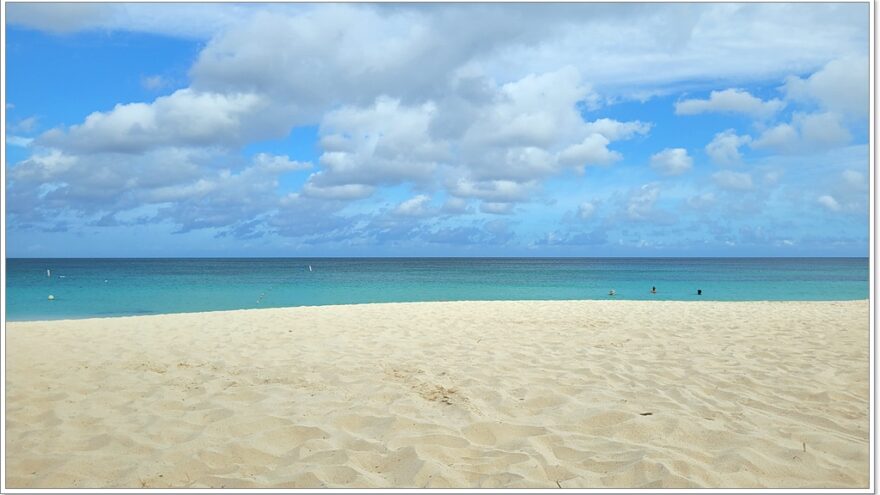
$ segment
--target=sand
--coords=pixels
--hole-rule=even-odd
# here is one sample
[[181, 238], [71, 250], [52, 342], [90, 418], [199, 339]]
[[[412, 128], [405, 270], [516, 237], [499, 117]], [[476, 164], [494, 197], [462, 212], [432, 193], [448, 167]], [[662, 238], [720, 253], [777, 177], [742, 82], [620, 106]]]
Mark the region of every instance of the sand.
[[537, 301], [386, 304], [297, 308], [6, 324], [6, 484], [16, 488], [45, 487], [546, 487], [688, 487], [867, 488], [869, 483], [869, 302], [713, 302]]

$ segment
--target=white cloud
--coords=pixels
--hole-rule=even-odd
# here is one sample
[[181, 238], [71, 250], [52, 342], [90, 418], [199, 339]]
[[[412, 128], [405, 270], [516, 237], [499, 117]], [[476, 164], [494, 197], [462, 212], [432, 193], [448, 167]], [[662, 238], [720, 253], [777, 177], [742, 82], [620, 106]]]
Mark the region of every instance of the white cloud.
[[863, 118], [868, 115], [869, 107], [869, 75], [868, 56], [861, 57], [850, 57], [832, 60], [821, 69], [805, 79], [794, 76], [787, 78], [783, 88], [788, 99], [800, 102], [810, 102], [818, 104], [820, 108], [826, 111]]
[[31, 116], [20, 120], [9, 126], [9, 129], [16, 132], [30, 133], [36, 129], [39, 119], [37, 116]]
[[651, 156], [650, 164], [652, 168], [663, 175], [671, 176], [680, 175], [691, 169], [693, 161], [684, 148], [668, 148]]
[[844, 9], [831, 4], [712, 4], [666, 4], [611, 6], [594, 5], [580, 9], [572, 7], [564, 22], [551, 26], [554, 34], [541, 42], [510, 48], [487, 62], [490, 68], [502, 74], [515, 74], [525, 61], [531, 61], [530, 71], [557, 65], [562, 61], [576, 59], [582, 72], [589, 75], [594, 87], [604, 94], [635, 96], [656, 94], [681, 85], [682, 81], [726, 81], [730, 84], [779, 79], [789, 74], [810, 71], [843, 53], [867, 54], [869, 41], [868, 24], [869, 9], [864, 5]]
[[580, 167], [587, 165], [607, 165], [618, 161], [623, 157], [620, 153], [607, 149], [609, 142], [608, 138], [600, 134], [591, 134], [578, 144], [574, 144], [566, 148], [559, 154], [558, 158], [560, 163], [566, 165]]
[[28, 147], [34, 139], [18, 136], [7, 136], [6, 141], [7, 145], [15, 146], [20, 147]]
[[453, 197], [449, 197], [445, 202], [442, 207], [442, 212], [450, 214], [456, 214], [469, 213], [470, 209], [467, 200], [461, 198]]
[[245, 93], [227, 94], [198, 92], [191, 89], [182, 89], [168, 96], [159, 97], [152, 104], [134, 103], [117, 105], [110, 112], [95, 112], [89, 115], [82, 124], [72, 126], [66, 131], [55, 129], [45, 133], [39, 138], [40, 144], [80, 152], [138, 152], [162, 146], [229, 146], [242, 144], [255, 137], [281, 136], [287, 133], [290, 127], [278, 114], [284, 112], [262, 96]]
[[449, 186], [448, 190], [452, 195], [463, 198], [473, 198], [480, 199], [491, 202], [513, 202], [528, 200], [529, 193], [537, 186], [537, 181], [523, 183], [507, 180], [473, 181], [461, 178]]
[[645, 184], [638, 189], [631, 192], [626, 207], [626, 213], [628, 218], [632, 220], [647, 220], [653, 217], [654, 211], [654, 206], [661, 192], [660, 187], [656, 184]]
[[580, 72], [569, 65], [560, 69], [540, 74], [530, 74], [520, 79], [500, 86], [489, 104], [481, 106], [475, 118], [463, 136], [463, 142], [470, 145], [487, 146], [530, 146], [544, 148], [552, 146], [555, 142], [584, 136], [588, 131], [577, 108], [577, 103], [590, 98], [592, 91], [581, 79]]
[[320, 129], [321, 141], [324, 151], [319, 161], [324, 170], [310, 178], [311, 183], [322, 186], [348, 184], [394, 184], [406, 181], [423, 182], [430, 178], [439, 160], [448, 156], [446, 144], [432, 140], [429, 134], [430, 121], [437, 110], [435, 104], [430, 103], [414, 106], [406, 106], [396, 99], [381, 97], [370, 107], [344, 107], [328, 113], [323, 119]]
[[230, 155], [182, 148], [164, 148], [135, 155], [104, 153], [85, 155], [67, 154], [58, 150], [42, 150], [12, 167], [9, 174], [10, 214], [18, 220], [37, 223], [54, 221], [60, 210], [86, 218], [96, 215], [102, 217], [98, 225], [115, 225], [117, 216], [129, 211], [152, 210], [156, 213], [148, 221], [171, 221], [184, 231], [200, 228], [232, 227], [270, 212], [278, 203], [278, 176], [303, 164], [278, 157], [258, 156], [253, 164], [235, 172], [227, 168], [218, 168], [216, 162], [235, 162]]
[[535, 177], [546, 177], [555, 174], [558, 169], [555, 157], [545, 150], [541, 148], [529, 146], [530, 147], [508, 147], [502, 157], [495, 153], [489, 152], [485, 154], [487, 161], [497, 159], [497, 163], [503, 165], [502, 167], [482, 167], [475, 175], [482, 177], [500, 178], [518, 180], [529, 180]]
[[430, 207], [430, 202], [431, 198], [429, 196], [422, 194], [423, 195], [418, 195], [402, 202], [394, 208], [393, 213], [396, 215], [410, 217], [421, 217], [429, 215], [433, 213], [433, 211]]
[[17, 181], [48, 182], [58, 181], [64, 173], [71, 169], [77, 162], [76, 157], [67, 155], [57, 150], [50, 150], [47, 152], [34, 154], [11, 169], [9, 173], [12, 179]]
[[[588, 165], [608, 165], [623, 159], [614, 142], [649, 133], [651, 123], [597, 118], [602, 105], [615, 99], [693, 89], [694, 81], [712, 81], [721, 88], [777, 80], [791, 73], [814, 75], [786, 81], [787, 102], [814, 104], [821, 110], [766, 129], [751, 145], [756, 148], [792, 152], [836, 146], [851, 139], [843, 120], [864, 106], [845, 92], [858, 93], [844, 75], [855, 65], [827, 64], [830, 59], [862, 60], [868, 41], [866, 5], [781, 4], [533, 5], [169, 5], [123, 4], [51, 8], [10, 5], [9, 22], [56, 32], [122, 29], [207, 39], [189, 75], [192, 86], [151, 102], [123, 104], [91, 115], [81, 124], [44, 133], [32, 148], [37, 155], [9, 169], [16, 195], [35, 192], [29, 188], [44, 175], [51, 184], [31, 206], [74, 205], [75, 211], [132, 205], [136, 200], [181, 202], [179, 215], [170, 204], [164, 214], [186, 228], [252, 220], [285, 204], [277, 225], [286, 232], [310, 232], [293, 217], [316, 205], [336, 205], [370, 196], [380, 187], [415, 182], [415, 190], [445, 193], [448, 198], [441, 211], [458, 214], [477, 201], [484, 212], [506, 213], [537, 196], [545, 179]], [[296, 198], [278, 199], [277, 180], [283, 173], [312, 167], [291, 157], [259, 154], [247, 165], [238, 152], [252, 142], [283, 137], [295, 126], [320, 124], [321, 157]], [[743, 90], [730, 89], [679, 103], [681, 113], [712, 111], [737, 112], [763, 119], [776, 115], [783, 104], [778, 100], [763, 101]], [[748, 136], [721, 133], [705, 149], [715, 163], [735, 163]], [[621, 201], [631, 219], [650, 218], [660, 189], [653, 186]], [[659, 152], [655, 169], [672, 176], [694, 166], [684, 148]], [[715, 175], [715, 181], [728, 187], [752, 187], [751, 174]], [[320, 206], [334, 232], [344, 232], [330, 207]], [[221, 211], [223, 206], [242, 216], [237, 220]], [[397, 207], [417, 212], [418, 202]], [[166, 81], [144, 79], [149, 88]], [[834, 188], [824, 190], [845, 200]]]
[[733, 128], [717, 134], [705, 148], [707, 154], [714, 163], [721, 165], [733, 165], [741, 163], [742, 156], [739, 151], [739, 147], [752, 141], [750, 136], [738, 136]]
[[719, 187], [730, 190], [741, 191], [751, 190], [753, 187], [753, 183], [751, 175], [747, 173], [741, 173], [726, 170], [715, 173], [711, 176]]
[[482, 202], [480, 206], [480, 210], [484, 213], [500, 215], [506, 215], [512, 213], [514, 205], [513, 203], [483, 202]]
[[[572, 62], [598, 86], [633, 95], [651, 93], [687, 80], [766, 80], [815, 69], [842, 54], [867, 54], [869, 9], [863, 4], [653, 4], [644, 6], [591, 4], [545, 5], [484, 5], [480, 4], [410, 5], [122, 4], [15, 4], [8, 8], [8, 22], [54, 32], [71, 32], [84, 29], [132, 30], [176, 36], [212, 38], [194, 73], [195, 79], [215, 89], [244, 91], [271, 88], [323, 102], [335, 92], [343, 102], [361, 104], [371, 101], [381, 92], [408, 97], [399, 91], [407, 85], [420, 92], [454, 72], [478, 67], [500, 80], [516, 80], [530, 73], [542, 73]], [[353, 100], [350, 90], [367, 96]], [[271, 45], [274, 49], [268, 53], [258, 47]]]
[[851, 188], [857, 190], [868, 190], [868, 178], [863, 174], [854, 170], [846, 170], [842, 172], [842, 177], [846, 185]]
[[265, 153], [259, 153], [253, 156], [253, 165], [263, 170], [268, 171], [281, 173], [282, 172], [294, 171], [310, 169], [314, 166], [309, 162], [303, 162], [292, 160], [287, 155], [276, 155]]
[[644, 135], [648, 133], [653, 126], [651, 123], [644, 123], [640, 121], [622, 122], [615, 120], [606, 118], [602, 118], [591, 122], [587, 122], [584, 126], [585, 132], [591, 134], [599, 134], [605, 137], [609, 141], [614, 141], [630, 139], [636, 135]]
[[622, 122], [606, 119], [586, 123], [579, 114], [578, 103], [590, 95], [576, 70], [564, 68], [550, 73], [529, 75], [520, 80], [500, 86], [489, 81], [476, 79], [459, 80], [451, 97], [438, 103], [430, 101], [417, 105], [407, 105], [399, 99], [380, 97], [369, 107], [346, 106], [328, 113], [322, 121], [320, 142], [324, 150], [319, 162], [323, 169], [308, 179], [312, 186], [351, 184], [390, 185], [408, 182], [427, 184], [440, 177], [452, 195], [495, 202], [519, 202], [527, 199], [526, 191], [532, 191], [536, 182], [559, 173], [566, 167], [577, 169], [590, 164], [607, 165], [622, 158], [620, 154], [609, 149], [611, 142], [604, 134], [622, 139], [649, 132], [650, 125], [639, 122]]
[[797, 154], [840, 147], [850, 143], [852, 136], [841, 121], [840, 115], [832, 112], [810, 114], [798, 113], [793, 114], [791, 123], [783, 123], [765, 130], [758, 138], [751, 142], [751, 147], [757, 149], [765, 149], [781, 153]]
[[337, 200], [353, 200], [365, 198], [369, 196], [374, 192], [375, 188], [372, 186], [361, 184], [352, 184], [324, 186], [318, 186], [311, 182], [307, 182], [302, 189], [302, 194], [305, 196], [322, 199]]
[[596, 208], [594, 204], [590, 202], [583, 202], [578, 206], [578, 210], [577, 214], [580, 219], [586, 220], [590, 218], [594, 215]]
[[756, 139], [752, 142], [751, 146], [756, 149], [769, 149], [784, 152], [792, 152], [796, 151], [799, 138], [798, 132], [793, 125], [787, 123], [783, 123], [770, 128], [766, 130]]
[[739, 89], [729, 89], [721, 91], [712, 91], [708, 100], [692, 99], [676, 102], [674, 112], [678, 115], [693, 115], [707, 112], [740, 113], [762, 119], [770, 118], [782, 109], [786, 105], [783, 101], [776, 99], [765, 101], [753, 96], [746, 91]]
[[829, 195], [824, 195], [817, 198], [817, 202], [824, 207], [831, 211], [836, 212], [840, 211], [841, 207], [835, 198]]
[[795, 115], [794, 120], [799, 128], [802, 140], [802, 144], [812, 149], [819, 148], [834, 148], [848, 144], [851, 140], [851, 136], [849, 132], [843, 125], [838, 114], [828, 112], [822, 113], [803, 115]]

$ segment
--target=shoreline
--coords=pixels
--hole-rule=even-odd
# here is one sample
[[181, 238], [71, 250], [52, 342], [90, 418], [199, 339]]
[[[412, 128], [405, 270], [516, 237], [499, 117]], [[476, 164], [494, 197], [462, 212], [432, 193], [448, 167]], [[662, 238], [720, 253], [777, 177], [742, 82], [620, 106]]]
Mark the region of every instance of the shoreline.
[[473, 301], [312, 306], [49, 321], [8, 322], [6, 332], [6, 483], [9, 488], [589, 488], [867, 488], [870, 479], [869, 301], [552, 301]]
[[634, 303], [691, 303], [695, 304], [716, 303], [722, 304], [737, 303], [834, 303], [869, 302], [871, 298], [851, 299], [809, 300], [716, 300], [710, 299], [696, 300], [661, 300], [639, 299], [619, 299], [607, 297], [603, 299], [517, 299], [465, 300], [419, 301], [373, 302], [313, 305], [228, 309], [179, 312], [105, 316], [87, 316], [79, 318], [73, 318], [12, 320], [6, 319], [6, 323], [45, 323], [130, 318], [171, 316], [180, 315], [208, 314], [276, 310], [289, 310], [301, 308], [328, 308], [358, 306], [385, 305], [438, 304], [473, 303], [552, 303], [556, 302], [567, 303], [621, 302]]

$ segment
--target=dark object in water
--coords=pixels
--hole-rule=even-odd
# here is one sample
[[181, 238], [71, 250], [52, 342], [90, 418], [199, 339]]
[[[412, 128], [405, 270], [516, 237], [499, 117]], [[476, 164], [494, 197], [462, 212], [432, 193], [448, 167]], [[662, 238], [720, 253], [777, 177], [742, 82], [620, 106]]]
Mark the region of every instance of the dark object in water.
[[697, 295], [702, 295], [702, 290], [700, 289], [697, 290]]

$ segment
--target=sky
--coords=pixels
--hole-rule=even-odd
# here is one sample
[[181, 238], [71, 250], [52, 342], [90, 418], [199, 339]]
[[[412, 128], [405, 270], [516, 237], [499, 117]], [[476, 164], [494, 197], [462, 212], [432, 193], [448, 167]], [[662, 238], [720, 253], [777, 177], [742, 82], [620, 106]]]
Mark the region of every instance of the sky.
[[494, 256], [868, 256], [869, 243], [869, 4], [815, 4], [46, 4], [7, 3], [6, 8], [5, 144], [7, 256], [15, 257]]

